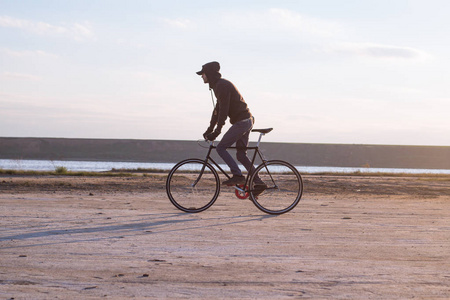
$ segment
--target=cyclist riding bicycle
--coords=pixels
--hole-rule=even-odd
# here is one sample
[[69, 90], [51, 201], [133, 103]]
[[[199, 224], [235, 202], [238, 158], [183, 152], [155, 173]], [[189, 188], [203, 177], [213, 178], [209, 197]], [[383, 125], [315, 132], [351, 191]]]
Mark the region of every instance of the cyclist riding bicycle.
[[[202, 69], [196, 73], [202, 76], [204, 83], [209, 85], [210, 90], [212, 89], [217, 99], [217, 103], [212, 114], [210, 124], [203, 136], [206, 140], [213, 141], [221, 134], [221, 130], [229, 116], [232, 125], [224, 135], [218, 144], [216, 150], [219, 155], [229, 167], [233, 176], [222, 183], [225, 185], [245, 184], [245, 178], [237, 164], [226, 149], [236, 143], [237, 152], [236, 156], [239, 162], [241, 162], [248, 172], [253, 172], [255, 169], [247, 155], [247, 149], [249, 141], [249, 135], [254, 123], [254, 118], [242, 96], [234, 85], [228, 80], [224, 79], [219, 71], [221, 66], [218, 62], [214, 61], [202, 66]], [[261, 190], [267, 187], [261, 179], [256, 178], [255, 183]]]

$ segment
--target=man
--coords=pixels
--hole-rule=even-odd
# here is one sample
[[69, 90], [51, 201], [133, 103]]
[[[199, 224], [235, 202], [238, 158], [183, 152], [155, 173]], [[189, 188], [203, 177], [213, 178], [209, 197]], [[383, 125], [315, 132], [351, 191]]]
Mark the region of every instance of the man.
[[[234, 85], [229, 81], [223, 78], [219, 72], [220, 68], [220, 64], [214, 61], [203, 65], [201, 71], [195, 73], [202, 76], [204, 83], [208, 83], [211, 90], [213, 90], [217, 99], [217, 103], [213, 111], [209, 127], [203, 135], [205, 139], [213, 141], [221, 134], [221, 130], [229, 116], [232, 125], [228, 131], [223, 135], [222, 139], [216, 147], [216, 151], [229, 167], [233, 176], [229, 179], [222, 183], [228, 185], [245, 184], [245, 178], [242, 173], [237, 164], [226, 149], [236, 143], [237, 152], [236, 155], [238, 161], [242, 163], [248, 172], [254, 171], [254, 167], [249, 159], [247, 155], [247, 148], [249, 140], [249, 135], [254, 123], [254, 119], [242, 96]], [[256, 184], [266, 186], [258, 177], [255, 181]]]

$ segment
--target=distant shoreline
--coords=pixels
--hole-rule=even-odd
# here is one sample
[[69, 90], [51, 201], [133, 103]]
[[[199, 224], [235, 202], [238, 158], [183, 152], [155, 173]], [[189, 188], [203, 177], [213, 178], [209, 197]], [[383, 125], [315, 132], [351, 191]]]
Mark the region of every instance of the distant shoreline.
[[[87, 173], [109, 172], [150, 173], [161, 172], [166, 173], [173, 168], [176, 163], [126, 162], [81, 161], [39, 160], [28, 160], [0, 159], [0, 174], [15, 174], [13, 175], [26, 174], [35, 175], [56, 173], [61, 175], [63, 170], [72, 173], [80, 172], [84, 174]], [[294, 165], [301, 174], [328, 175], [334, 174], [335, 175], [380, 176], [450, 176], [450, 169], [422, 169], [400, 168], [378, 168], [356, 167], [330, 167], [302, 166]], [[226, 165], [222, 162], [221, 167], [228, 170]], [[245, 171], [242, 165], [241, 170]]]
[[[173, 163], [189, 157], [203, 158], [207, 150], [199, 146], [196, 141], [150, 140], [116, 139], [81, 139], [59, 138], [28, 138], [0, 137], [0, 159], [12, 159], [92, 161]], [[325, 144], [287, 143], [267, 143], [262, 144], [262, 150], [267, 159], [284, 159], [295, 165], [308, 166], [349, 167], [393, 168], [432, 169], [450, 169], [450, 146], [407, 146], [391, 145]]]

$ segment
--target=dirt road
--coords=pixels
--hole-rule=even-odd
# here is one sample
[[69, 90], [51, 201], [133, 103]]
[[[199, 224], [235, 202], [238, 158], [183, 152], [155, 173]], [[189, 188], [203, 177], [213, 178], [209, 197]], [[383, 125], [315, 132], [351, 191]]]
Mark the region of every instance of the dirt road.
[[253, 299], [450, 299], [450, 180], [435, 178], [305, 176], [305, 194], [299, 205], [291, 212], [278, 216], [270, 216], [258, 211], [250, 200], [238, 200], [230, 190], [224, 190], [213, 207], [200, 214], [187, 214], [174, 209], [165, 194], [163, 175], [124, 178], [86, 177], [0, 177], [0, 299], [108, 299], [145, 298], [224, 299], [228, 298]]

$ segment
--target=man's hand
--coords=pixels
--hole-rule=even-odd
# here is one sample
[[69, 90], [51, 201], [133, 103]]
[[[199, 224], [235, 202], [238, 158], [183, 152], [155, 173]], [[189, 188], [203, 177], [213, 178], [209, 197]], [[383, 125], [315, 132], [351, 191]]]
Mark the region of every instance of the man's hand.
[[213, 132], [213, 129], [210, 129], [208, 128], [203, 135], [203, 136], [206, 141], [207, 139], [208, 141], [207, 136]]
[[210, 132], [207, 136], [206, 134], [206, 139], [210, 141], [213, 141], [217, 138], [220, 133], [219, 131], [215, 131], [211, 133]]

